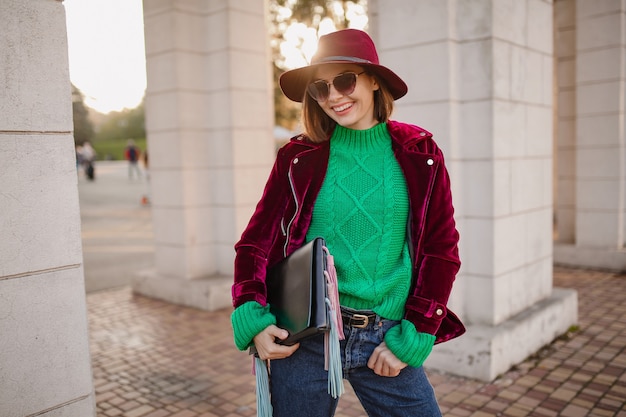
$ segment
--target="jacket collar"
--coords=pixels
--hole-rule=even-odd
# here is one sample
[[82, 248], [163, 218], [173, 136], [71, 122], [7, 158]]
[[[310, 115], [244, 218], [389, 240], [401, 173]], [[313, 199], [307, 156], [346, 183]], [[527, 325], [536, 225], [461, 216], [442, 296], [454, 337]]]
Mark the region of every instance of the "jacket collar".
[[408, 148], [424, 140], [432, 138], [432, 134], [428, 131], [418, 126], [410, 124], [394, 121], [388, 121], [388, 129], [393, 141], [398, 145], [404, 148]]

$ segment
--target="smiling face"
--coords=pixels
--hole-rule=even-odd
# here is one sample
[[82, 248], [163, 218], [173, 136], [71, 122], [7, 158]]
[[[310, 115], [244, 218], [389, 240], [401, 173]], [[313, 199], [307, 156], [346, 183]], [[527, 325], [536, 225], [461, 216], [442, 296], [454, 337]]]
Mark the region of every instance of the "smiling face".
[[[379, 123], [374, 116], [374, 91], [380, 88], [374, 77], [363, 73], [357, 77], [355, 90], [347, 96], [337, 91], [334, 86], [331, 86], [328, 100], [318, 103], [324, 112], [338, 124], [344, 127], [355, 130], [365, 130], [374, 126]], [[317, 70], [313, 81], [318, 80], [324, 80], [332, 84], [332, 80], [338, 75], [347, 72], [361, 73], [364, 69], [354, 64], [329, 64], [320, 66]]]

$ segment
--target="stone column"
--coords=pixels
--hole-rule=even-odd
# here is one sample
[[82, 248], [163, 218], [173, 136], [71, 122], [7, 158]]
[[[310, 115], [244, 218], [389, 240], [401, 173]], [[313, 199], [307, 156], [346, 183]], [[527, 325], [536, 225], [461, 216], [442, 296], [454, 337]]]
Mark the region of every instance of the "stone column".
[[28, 1], [4, 0], [0, 4], [0, 136], [0, 416], [61, 416], [76, 417], [95, 416], [95, 403], [90, 362], [81, 242], [80, 219], [73, 134], [71, 93], [68, 64], [65, 13], [62, 2], [51, 0]]
[[460, 247], [463, 265], [450, 303], [451, 309], [459, 314], [469, 328], [466, 335], [436, 347], [426, 365], [465, 376], [491, 380], [567, 330], [577, 319], [577, 298], [575, 292], [552, 288], [552, 158], [553, 6], [551, 1], [533, 0], [453, 0], [436, 2], [425, 0], [400, 0], [385, 8], [382, 1], [370, 1], [373, 30], [380, 49], [382, 62], [397, 70], [409, 85], [409, 94], [399, 101], [395, 118], [420, 125], [431, 131], [445, 153], [453, 184], [453, 193], [461, 239]]
[[576, 74], [576, 0], [558, 0], [554, 2], [555, 14], [555, 53], [556, 77], [555, 81], [557, 88], [555, 99], [556, 119], [556, 131], [555, 146], [556, 150], [555, 165], [555, 216], [556, 220], [555, 229], [555, 240], [556, 246], [555, 259], [558, 260], [558, 247], [562, 244], [573, 245], [575, 241], [576, 217]]
[[141, 274], [134, 282], [134, 291], [173, 302], [210, 310], [230, 305], [234, 253], [233, 246], [250, 216], [269, 173], [274, 154], [272, 134], [273, 109], [269, 49], [266, 26], [265, 2], [238, 3], [203, 0], [185, 1], [166, 0], [158, 2], [144, 2], [144, 16], [148, 82], [146, 98], [146, 116], [152, 195], [152, 210], [156, 250], [155, 269]]
[[588, 267], [605, 268], [621, 271], [626, 270], [625, 232], [626, 157], [625, 131], [626, 41], [624, 34], [626, 30], [626, 5], [622, 2], [601, 1], [593, 2], [569, 0], [565, 2], [575, 29], [572, 38], [570, 48], [575, 50], [575, 71], [568, 74], [574, 87], [571, 91], [560, 90], [562, 95], [569, 97], [570, 109], [575, 115], [574, 128], [569, 133], [574, 146], [571, 151], [572, 157], [565, 160], [575, 172], [575, 200], [572, 239], [559, 242], [555, 249], [555, 257], [558, 263]]

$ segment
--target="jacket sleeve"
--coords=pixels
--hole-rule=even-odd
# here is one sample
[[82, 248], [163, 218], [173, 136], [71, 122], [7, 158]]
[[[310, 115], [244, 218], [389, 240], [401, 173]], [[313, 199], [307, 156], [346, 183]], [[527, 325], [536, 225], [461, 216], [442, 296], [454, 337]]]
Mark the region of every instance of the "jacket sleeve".
[[459, 319], [451, 312], [447, 310], [446, 305], [457, 273], [460, 267], [458, 248], [459, 235], [455, 225], [449, 174], [446, 169], [442, 152], [430, 141], [437, 165], [428, 200], [422, 214], [422, 224], [413, 224], [411, 228], [418, 228], [411, 234], [418, 241], [414, 243], [416, 262], [414, 266], [414, 285], [412, 293], [407, 300], [405, 318], [411, 321], [419, 332], [429, 333], [437, 336], [437, 343], [450, 339], [463, 333], [464, 329]]
[[261, 198], [249, 222], [240, 239], [235, 246], [236, 252], [234, 266], [234, 283], [232, 287], [232, 294], [233, 304], [235, 308], [248, 301], [255, 301], [264, 306], [266, 305], [266, 289], [265, 280], [269, 254], [281, 230], [281, 220], [288, 195], [288, 183], [285, 165], [281, 162], [284, 158], [284, 150], [280, 149]]

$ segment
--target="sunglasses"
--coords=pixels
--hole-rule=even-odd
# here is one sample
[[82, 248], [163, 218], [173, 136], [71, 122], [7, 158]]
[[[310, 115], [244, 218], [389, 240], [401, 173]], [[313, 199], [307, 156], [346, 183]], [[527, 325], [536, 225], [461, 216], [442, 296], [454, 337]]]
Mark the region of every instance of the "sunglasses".
[[343, 95], [349, 95], [353, 93], [356, 87], [357, 77], [366, 72], [364, 71], [360, 73], [346, 72], [335, 76], [330, 83], [324, 80], [318, 80], [311, 83], [307, 86], [307, 92], [312, 98], [318, 102], [325, 102], [328, 100], [330, 93], [330, 86], [333, 85], [337, 92]]

